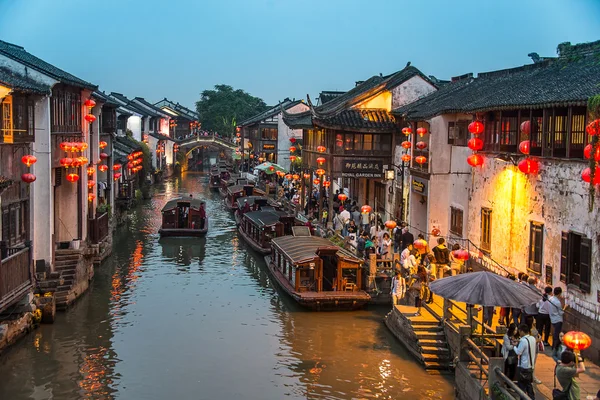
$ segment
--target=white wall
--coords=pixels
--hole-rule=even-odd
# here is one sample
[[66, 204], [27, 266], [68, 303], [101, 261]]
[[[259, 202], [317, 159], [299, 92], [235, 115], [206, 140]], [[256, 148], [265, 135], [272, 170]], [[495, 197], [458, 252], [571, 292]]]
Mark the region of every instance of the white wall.
[[[277, 149], [277, 156], [278, 164], [289, 170], [290, 169], [289, 148], [292, 145], [289, 138], [294, 137], [300, 141], [302, 138], [302, 129], [291, 129], [283, 122], [282, 113], [277, 115], [278, 132]], [[300, 103], [286, 110], [289, 113], [294, 114], [308, 110], [309, 108], [306, 104]]]
[[432, 85], [419, 76], [415, 76], [404, 82], [400, 85], [392, 89], [392, 109], [398, 108], [404, 105], [409, 104], [422, 97], [423, 97], [437, 89]]
[[136, 140], [141, 141], [142, 139], [142, 134], [141, 117], [137, 116], [133, 116], [129, 117], [127, 121], [127, 129], [131, 130], [133, 133], [133, 138]]

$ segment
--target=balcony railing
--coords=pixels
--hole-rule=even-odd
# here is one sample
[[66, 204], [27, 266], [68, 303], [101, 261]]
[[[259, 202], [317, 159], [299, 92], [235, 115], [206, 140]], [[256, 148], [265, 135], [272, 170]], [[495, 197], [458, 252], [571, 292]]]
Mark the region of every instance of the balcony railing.
[[22, 248], [9, 248], [3, 247], [0, 256], [0, 312], [1, 312], [16, 302], [31, 289], [32, 285], [30, 263], [31, 265], [30, 250], [28, 247]]
[[8, 129], [0, 129], [0, 144], [23, 144], [32, 143], [35, 141], [35, 137], [33, 133], [28, 130]]
[[104, 213], [95, 217], [97, 218], [89, 219], [88, 221], [89, 237], [92, 244], [98, 244], [108, 236], [109, 228], [109, 222], [108, 213]]

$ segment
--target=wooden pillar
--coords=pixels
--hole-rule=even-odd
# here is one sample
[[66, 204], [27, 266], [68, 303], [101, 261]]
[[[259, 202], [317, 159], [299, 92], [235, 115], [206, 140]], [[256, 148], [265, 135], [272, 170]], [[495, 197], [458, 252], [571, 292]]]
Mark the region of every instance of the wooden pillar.
[[303, 171], [302, 170], [300, 174], [301, 178], [301, 189], [300, 187], [301, 193], [301, 211], [303, 214], [305, 207], [306, 185], [306, 184]]

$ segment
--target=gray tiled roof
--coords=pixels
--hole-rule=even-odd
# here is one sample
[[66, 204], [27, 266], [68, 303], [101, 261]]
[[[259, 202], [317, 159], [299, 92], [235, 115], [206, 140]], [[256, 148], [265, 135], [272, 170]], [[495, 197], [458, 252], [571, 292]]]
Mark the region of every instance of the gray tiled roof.
[[302, 100], [295, 100], [285, 99], [282, 103], [276, 106], [270, 108], [265, 111], [245, 120], [238, 124], [240, 126], [244, 126], [251, 125], [266, 119], [274, 116], [280, 113], [282, 108], [286, 110], [297, 105], [302, 103]]
[[169, 115], [165, 111], [158, 107], [148, 102], [143, 98], [139, 97], [135, 97], [132, 101], [138, 102], [149, 109], [153, 112], [154, 112], [155, 116], [160, 116]]
[[312, 115], [311, 111], [309, 110], [299, 113], [291, 113], [283, 112], [283, 120], [285, 124], [289, 127], [293, 129], [309, 129], [313, 128]]
[[342, 95], [347, 92], [341, 91], [323, 91], [319, 94], [320, 104], [324, 104]]
[[325, 119], [315, 118], [313, 121], [315, 125], [320, 126], [324, 128], [337, 129], [337, 128], [350, 130], [358, 132], [378, 132], [383, 131], [388, 132], [398, 129], [395, 118], [392, 114], [383, 109], [349, 109], [341, 112], [331, 117]]
[[97, 90], [92, 93], [92, 96], [98, 100], [99, 100], [104, 103], [104, 105], [115, 107], [119, 107], [119, 103], [117, 102], [112, 98], [107, 95], [103, 92]]
[[155, 106], [160, 107], [166, 106], [183, 117], [191, 118], [189, 119], [198, 121], [199, 117], [198, 113], [178, 103], [173, 102], [169, 100], [165, 97], [164, 99], [154, 104]]
[[74, 76], [59, 68], [52, 65], [29, 53], [22, 47], [6, 42], [0, 40], [0, 53], [29, 67], [48, 75], [57, 80], [63, 83], [89, 89], [96, 89], [97, 86]]
[[120, 93], [112, 92], [111, 91], [110, 96], [118, 101], [120, 105], [132, 111], [134, 111], [143, 116], [155, 116], [155, 113], [149, 111], [140, 106], [135, 104], [132, 100], [130, 100], [125, 96]]
[[42, 94], [50, 94], [51, 90], [49, 86], [37, 82], [27, 77], [23, 76], [11, 71], [7, 68], [3, 67], [0, 67], [0, 83], [13, 89], [24, 92], [28, 92]]

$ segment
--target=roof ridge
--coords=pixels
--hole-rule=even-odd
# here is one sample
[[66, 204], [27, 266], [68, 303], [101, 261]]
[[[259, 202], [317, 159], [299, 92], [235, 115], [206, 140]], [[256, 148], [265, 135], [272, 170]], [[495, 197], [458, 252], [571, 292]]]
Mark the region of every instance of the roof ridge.
[[0, 41], [0, 42], [12, 47], [23, 50], [25, 50], [26, 49], [22, 46], [17, 45], [12, 43], [1, 40]]

